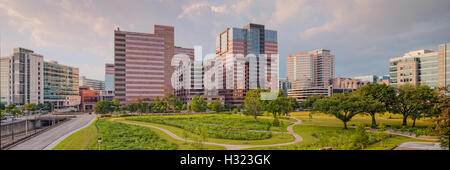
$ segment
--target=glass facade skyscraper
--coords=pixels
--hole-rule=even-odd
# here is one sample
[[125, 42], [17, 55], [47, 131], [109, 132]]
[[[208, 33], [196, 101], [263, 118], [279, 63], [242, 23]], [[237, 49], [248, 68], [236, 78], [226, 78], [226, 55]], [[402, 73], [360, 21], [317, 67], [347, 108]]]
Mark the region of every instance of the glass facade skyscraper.
[[438, 51], [426, 50], [422, 50], [412, 51], [407, 53], [403, 56], [397, 57], [390, 59], [390, 65], [389, 69], [390, 83], [393, 86], [405, 84], [409, 83], [417, 85], [427, 85], [431, 87], [442, 87], [447, 85], [450, 83], [449, 79], [450, 73], [450, 67], [449, 48], [450, 44], [449, 43], [445, 44], [438, 45]]

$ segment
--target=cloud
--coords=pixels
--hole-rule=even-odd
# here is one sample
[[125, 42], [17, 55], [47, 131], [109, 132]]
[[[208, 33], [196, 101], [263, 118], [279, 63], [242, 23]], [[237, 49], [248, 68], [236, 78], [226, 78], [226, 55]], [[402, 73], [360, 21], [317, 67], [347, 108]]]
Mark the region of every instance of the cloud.
[[275, 10], [273, 13], [272, 18], [272, 22], [274, 22], [274, 24], [280, 24], [285, 22], [295, 17], [299, 17], [298, 14], [303, 13], [306, 8], [306, 4], [304, 0], [277, 0], [275, 4]]

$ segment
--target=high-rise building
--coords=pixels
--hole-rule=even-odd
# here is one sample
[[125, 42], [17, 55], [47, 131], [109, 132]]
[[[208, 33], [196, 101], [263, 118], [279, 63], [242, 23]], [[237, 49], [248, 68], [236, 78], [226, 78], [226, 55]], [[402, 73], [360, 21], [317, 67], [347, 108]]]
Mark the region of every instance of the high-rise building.
[[84, 76], [82, 76], [79, 81], [79, 86], [87, 86], [91, 88], [93, 90], [95, 90], [100, 91], [105, 89], [105, 82], [101, 80], [89, 79]]
[[331, 84], [334, 77], [334, 61], [335, 56], [329, 52], [331, 50], [322, 49], [318, 49], [313, 51], [307, 52], [300, 52], [299, 54], [287, 56], [287, 68], [288, 82], [292, 83], [292, 89], [298, 89], [317, 87], [328, 88]]
[[108, 91], [114, 91], [114, 64], [105, 64], [105, 90]]
[[324, 95], [329, 96], [332, 92], [331, 87], [334, 76], [334, 66], [335, 56], [331, 54], [330, 50], [322, 49], [312, 50], [314, 51], [300, 52], [299, 54], [287, 56], [287, 81], [291, 83], [291, 88], [288, 92], [288, 96], [296, 98], [296, 100], [300, 102], [305, 100], [308, 97], [312, 95]]
[[449, 49], [450, 43], [445, 44], [438, 45], [438, 51], [426, 50], [422, 50], [412, 51], [407, 53], [403, 56], [397, 57], [390, 59], [390, 85], [395, 86], [404, 84], [427, 85], [431, 87], [442, 87], [450, 84], [450, 51]]
[[114, 85], [115, 97], [122, 103], [130, 103], [140, 100], [154, 100], [157, 96], [161, 97], [169, 93], [174, 93], [174, 89], [171, 84], [171, 79], [174, 68], [170, 65], [176, 49], [174, 45], [174, 27], [168, 26], [154, 25], [153, 34], [122, 31], [119, 28], [114, 31], [115, 35], [115, 46]]
[[44, 69], [43, 56], [35, 53], [31, 50], [23, 48], [15, 48], [12, 56], [6, 57], [1, 57], [1, 102], [6, 104], [10, 104], [23, 105], [29, 103], [44, 103]]
[[288, 90], [292, 88], [291, 85], [291, 83], [287, 81], [287, 78], [279, 78], [279, 87], [285, 94], [286, 97], [288, 94]]
[[81, 100], [79, 94], [79, 68], [75, 67], [59, 64], [55, 61], [44, 61], [44, 103], [53, 103], [55, 109], [76, 110], [80, 104]]
[[244, 100], [246, 92], [250, 89], [262, 88], [266, 90], [271, 89], [278, 89], [278, 50], [277, 31], [270, 30], [266, 30], [264, 25], [253, 24], [251, 23], [241, 28], [227, 28], [218, 35], [216, 41], [216, 57], [207, 64], [213, 64], [216, 66], [205, 65], [206, 69], [215, 73], [207, 75], [215, 75], [215, 80], [209, 84], [214, 84], [214, 88], [218, 91], [218, 95], [225, 97], [225, 103], [237, 106], [242, 104]]

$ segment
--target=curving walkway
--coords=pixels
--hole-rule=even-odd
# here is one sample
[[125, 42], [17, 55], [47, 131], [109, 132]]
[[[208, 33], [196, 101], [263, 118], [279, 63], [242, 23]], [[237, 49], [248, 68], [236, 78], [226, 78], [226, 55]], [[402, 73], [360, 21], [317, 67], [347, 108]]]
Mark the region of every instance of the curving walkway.
[[[291, 142], [285, 143], [276, 144], [260, 145], [234, 145], [217, 143], [205, 142], [203, 144], [213, 145], [222, 146], [226, 148], [228, 149], [226, 150], [239, 150], [257, 147], [264, 147], [279, 146], [295, 144], [300, 142], [304, 140], [301, 136], [294, 132], [293, 127], [302, 123], [301, 119], [293, 118], [297, 120], [295, 123], [287, 127], [287, 133], [293, 135], [295, 138], [295, 140]], [[184, 139], [178, 136], [170, 131], [166, 129], [155, 126], [144, 124], [128, 122], [126, 122], [120, 121], [123, 123], [141, 126], [149, 127], [161, 130], [173, 138], [181, 141], [188, 142], [195, 142], [191, 140]]]

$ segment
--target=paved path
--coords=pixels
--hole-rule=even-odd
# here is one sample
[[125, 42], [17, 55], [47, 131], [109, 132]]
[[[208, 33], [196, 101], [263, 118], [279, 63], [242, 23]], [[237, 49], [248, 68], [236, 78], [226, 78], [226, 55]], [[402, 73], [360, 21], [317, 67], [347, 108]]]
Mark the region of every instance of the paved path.
[[94, 117], [96, 116], [84, 114], [86, 115], [80, 115], [68, 121], [49, 130], [29, 139], [24, 142], [17, 145], [9, 149], [12, 150], [38, 150], [49, 149], [48, 146], [52, 144], [56, 141], [60, 140], [63, 141], [59, 138], [66, 136], [65, 135], [77, 130], [89, 123], [94, 119], [96, 118]]
[[[202, 144], [216, 145], [225, 147], [228, 150], [239, 150], [257, 147], [262, 147], [279, 146], [295, 144], [300, 142], [304, 139], [301, 136], [294, 132], [293, 127], [302, 123], [301, 119], [293, 118], [297, 120], [298, 121], [287, 127], [287, 133], [293, 135], [295, 138], [295, 140], [291, 142], [285, 143], [276, 144], [260, 145], [234, 145], [217, 143], [205, 142]], [[181, 138], [170, 131], [159, 127], [146, 124], [135, 123], [129, 122], [121, 122], [123, 123], [136, 125], [141, 126], [149, 127], [161, 130], [173, 138], [181, 141], [190, 142], [194, 142], [194, 141]]]
[[394, 150], [446, 150], [441, 147], [439, 143], [429, 142], [404, 142], [397, 146]]

